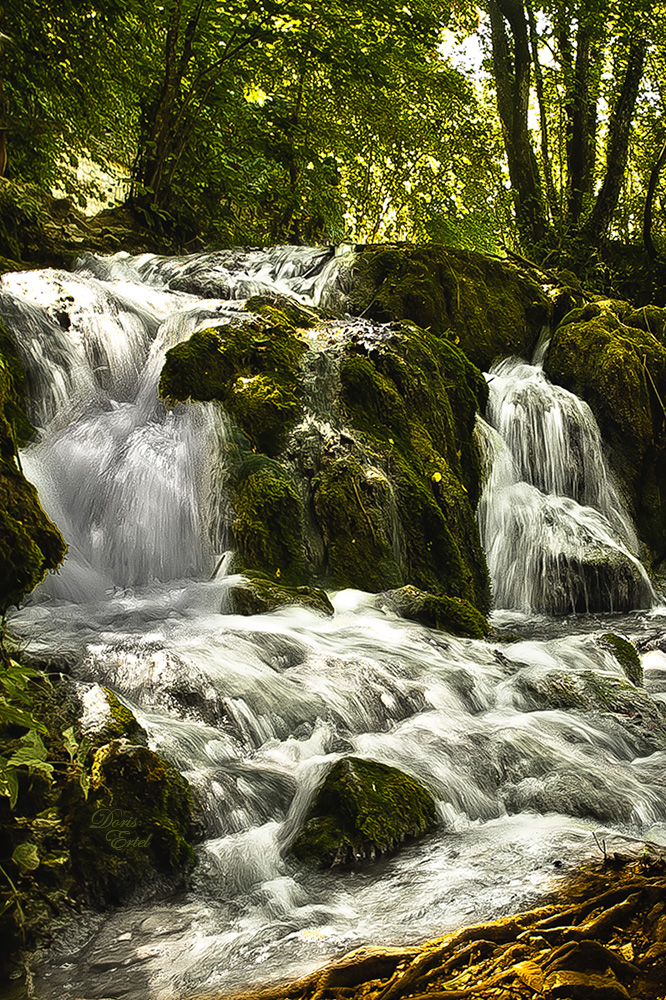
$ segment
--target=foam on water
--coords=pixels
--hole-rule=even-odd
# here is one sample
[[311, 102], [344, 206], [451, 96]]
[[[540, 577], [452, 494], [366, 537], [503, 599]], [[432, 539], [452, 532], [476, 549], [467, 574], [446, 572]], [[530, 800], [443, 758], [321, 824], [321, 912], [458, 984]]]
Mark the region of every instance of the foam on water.
[[[468, 923], [521, 909], [594, 851], [593, 832], [639, 837], [666, 825], [663, 768], [666, 758], [658, 732], [602, 713], [569, 708], [557, 692], [575, 689], [590, 672], [613, 684], [624, 680], [620, 665], [592, 633], [502, 645], [459, 639], [399, 619], [359, 591], [334, 594], [334, 618], [295, 608], [253, 618], [223, 614], [234, 578], [211, 574], [228, 543], [218, 471], [225, 447], [227, 420], [213, 404], [195, 404], [167, 412], [156, 394], [164, 353], [199, 328], [241, 316], [244, 295], [270, 288], [315, 304], [338, 294], [343, 270], [329, 249], [273, 248], [168, 259], [151, 256], [85, 259], [79, 274], [41, 272], [3, 276], [0, 313], [16, 336], [28, 371], [32, 411], [41, 433], [22, 455], [23, 466], [69, 544], [67, 562], [11, 621], [35, 655], [63, 655], [93, 708], [100, 684], [111, 687], [136, 714], [154, 747], [184, 773], [195, 790], [205, 828], [192, 887], [177, 897], [133, 904], [71, 925], [35, 972], [34, 996], [40, 1000], [131, 995], [134, 1000], [167, 1000], [243, 988], [297, 973], [362, 943], [408, 943]], [[609, 476], [588, 457], [601, 447], [590, 413], [575, 397], [549, 386], [537, 370], [514, 362], [494, 373], [490, 414], [498, 429], [481, 428], [486, 450], [494, 457], [479, 515], [498, 602], [514, 609], [539, 607], [553, 591], [568, 609], [584, 598], [609, 610], [626, 594], [652, 599], [635, 552], [635, 535]], [[317, 872], [296, 865], [288, 852], [319, 782], [332, 763], [350, 752], [402, 768], [432, 789], [441, 823], [434, 834], [390, 858], [352, 872]], [[622, 556], [615, 584], [587, 570], [593, 550]], [[327, 433], [326, 394], [300, 430]], [[653, 650], [646, 661], [657, 698], [661, 663]], [[639, 627], [658, 632], [663, 619], [653, 610]], [[601, 621], [587, 621], [587, 632], [605, 629]]]

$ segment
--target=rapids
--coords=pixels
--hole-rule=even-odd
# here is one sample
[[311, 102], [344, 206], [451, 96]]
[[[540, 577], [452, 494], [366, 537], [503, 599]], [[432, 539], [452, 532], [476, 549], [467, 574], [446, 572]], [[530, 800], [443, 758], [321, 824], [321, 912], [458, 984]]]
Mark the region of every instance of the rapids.
[[[411, 944], [460, 925], [509, 913], [531, 903], [597, 850], [594, 835], [666, 841], [665, 752], [657, 736], [610, 713], [568, 709], [553, 692], [553, 677], [575, 686], [589, 670], [611, 681], [625, 676], [597, 635], [612, 629], [657, 647], [665, 622], [636, 554], [636, 535], [605, 466], [597, 428], [584, 403], [548, 384], [538, 369], [512, 360], [491, 374], [490, 422], [479, 430], [486, 452], [494, 456], [479, 514], [497, 599], [494, 624], [525, 638], [509, 644], [459, 639], [407, 622], [372, 605], [369, 594], [347, 591], [331, 595], [337, 613], [330, 620], [298, 607], [251, 618], [221, 614], [230, 577], [212, 573], [230, 545], [223, 484], [216, 472], [225, 447], [226, 419], [212, 404], [194, 404], [167, 413], [156, 394], [163, 353], [196, 329], [238, 314], [247, 295], [274, 288], [315, 305], [341, 298], [346, 271], [329, 251], [278, 248], [268, 251], [229, 251], [186, 258], [86, 258], [76, 273], [44, 271], [3, 276], [0, 314], [16, 337], [29, 377], [32, 414], [40, 433], [20, 459], [70, 547], [66, 562], [12, 618], [12, 629], [28, 639], [30, 652], [63, 656], [81, 682], [110, 686], [146, 728], [152, 747], [178, 767], [194, 787], [206, 825], [191, 886], [180, 894], [143, 895], [113, 912], [86, 915], [59, 930], [54, 946], [32, 969], [36, 1000], [118, 997], [146, 1000], [211, 996], [297, 974], [361, 944]], [[346, 872], [305, 870], [287, 852], [319, 780], [339, 755], [352, 753], [400, 767], [426, 784], [437, 798], [440, 825], [434, 834], [375, 864]], [[618, 615], [622, 595], [588, 587], [587, 608], [575, 596], [584, 546], [620, 552], [639, 595], [631, 614]], [[565, 595], [563, 611], [595, 611], [554, 620], [544, 613], [541, 535], [564, 575], [546, 578]], [[648, 701], [666, 698], [666, 657], [656, 647], [644, 657]]]

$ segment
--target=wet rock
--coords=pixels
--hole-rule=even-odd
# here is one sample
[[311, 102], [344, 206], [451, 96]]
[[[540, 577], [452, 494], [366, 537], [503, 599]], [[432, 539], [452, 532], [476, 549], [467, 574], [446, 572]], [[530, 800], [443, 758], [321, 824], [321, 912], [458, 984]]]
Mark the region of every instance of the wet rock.
[[534, 279], [509, 262], [488, 258], [474, 251], [438, 246], [368, 247], [360, 248], [356, 261], [356, 279], [352, 297], [352, 311], [384, 321], [406, 318], [439, 335], [449, 332], [473, 363], [486, 371], [496, 358], [514, 354], [525, 357], [530, 357], [542, 327], [547, 321], [549, 310], [547, 299]]
[[60, 533], [41, 508], [36, 489], [24, 478], [18, 459], [18, 448], [29, 440], [34, 431], [25, 413], [26, 376], [13, 342], [0, 321], [0, 563], [2, 570], [0, 577], [0, 614], [4, 614], [10, 606], [15, 605], [41, 581], [49, 570], [55, 570], [64, 558], [66, 547]]
[[230, 584], [226, 591], [222, 611], [227, 614], [251, 615], [268, 613], [282, 607], [298, 605], [328, 616], [334, 615], [334, 609], [325, 591], [314, 587], [288, 587], [258, 575], [242, 577], [238, 582]]
[[94, 746], [100, 746], [118, 738], [125, 738], [138, 745], [147, 745], [147, 735], [132, 712], [126, 707], [110, 689], [97, 684], [85, 686], [78, 684], [78, 691], [82, 711], [79, 723], [82, 732]]
[[468, 602], [462, 599], [434, 595], [410, 586], [406, 586], [396, 590], [388, 591], [379, 595], [375, 603], [377, 607], [386, 608], [404, 618], [415, 621], [430, 628], [434, 628], [460, 636], [475, 638], [482, 638], [489, 632], [489, 626], [484, 616]]
[[303, 827], [293, 845], [292, 851], [298, 859], [326, 866], [353, 863], [395, 850], [406, 840], [421, 836], [435, 828], [437, 820], [434, 801], [428, 792], [417, 782], [399, 770], [380, 763], [349, 757], [338, 761], [328, 773], [316, 795]]
[[640, 658], [637, 649], [633, 643], [613, 633], [606, 633], [599, 638], [599, 643], [609, 649], [613, 654], [631, 683], [639, 687], [643, 687], [643, 672]]
[[92, 761], [90, 793], [85, 806], [80, 806], [73, 823], [72, 864], [81, 874], [93, 899], [120, 900], [137, 885], [137, 873], [141, 873], [140, 878], [179, 875], [195, 862], [190, 842], [195, 832], [191, 794], [187, 783], [174, 768], [147, 747], [130, 743], [127, 739], [115, 739], [96, 750]]

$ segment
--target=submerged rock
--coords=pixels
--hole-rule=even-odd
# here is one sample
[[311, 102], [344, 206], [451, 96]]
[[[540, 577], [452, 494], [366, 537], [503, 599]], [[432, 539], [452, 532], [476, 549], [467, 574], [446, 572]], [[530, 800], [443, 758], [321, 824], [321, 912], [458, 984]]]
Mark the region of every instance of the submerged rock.
[[377, 607], [389, 609], [404, 618], [415, 621], [430, 628], [435, 628], [460, 636], [475, 638], [482, 638], [489, 633], [489, 625], [484, 616], [468, 602], [459, 598], [433, 595], [411, 586], [406, 586], [401, 588], [380, 594], [376, 600]]
[[244, 577], [230, 585], [226, 591], [223, 612], [228, 614], [251, 615], [267, 613], [281, 607], [298, 605], [328, 616], [333, 615], [334, 610], [325, 592], [319, 588], [301, 586], [290, 588], [258, 575]]
[[427, 791], [417, 782], [399, 770], [380, 763], [349, 757], [338, 761], [328, 773], [314, 799], [303, 828], [294, 842], [292, 850], [298, 859], [328, 866], [352, 863], [395, 850], [405, 840], [421, 836], [435, 828], [437, 821], [434, 801]]

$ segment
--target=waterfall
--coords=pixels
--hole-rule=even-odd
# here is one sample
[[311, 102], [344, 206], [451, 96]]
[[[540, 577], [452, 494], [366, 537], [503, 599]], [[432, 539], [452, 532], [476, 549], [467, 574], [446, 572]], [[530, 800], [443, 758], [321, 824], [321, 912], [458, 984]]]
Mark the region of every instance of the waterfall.
[[[331, 594], [336, 614], [329, 620], [301, 607], [248, 617], [221, 614], [232, 578], [211, 574], [228, 543], [212, 512], [224, 505], [217, 474], [227, 435], [226, 420], [212, 404], [190, 404], [167, 412], [156, 393], [165, 351], [201, 328], [240, 317], [246, 295], [261, 289], [295, 295], [304, 303], [333, 301], [347, 280], [344, 262], [319, 247], [229, 251], [171, 259], [151, 255], [86, 258], [77, 274], [48, 271], [2, 276], [0, 315], [14, 335], [27, 370], [36, 439], [22, 452], [22, 464], [69, 545], [67, 561], [12, 618], [12, 631], [25, 636], [33, 656], [64, 656], [82, 687], [108, 686], [136, 714], [155, 750], [178, 767], [192, 785], [204, 826], [193, 883], [182, 895], [133, 902], [59, 933], [51, 950], [33, 972], [35, 1000], [131, 995], [136, 1000], [170, 1000], [243, 990], [300, 973], [363, 944], [411, 943], [528, 906], [597, 850], [591, 833], [666, 841], [665, 753], [657, 703], [647, 691], [630, 690], [640, 709], [635, 719], [607, 709], [614, 691], [627, 688], [623, 670], [596, 633], [610, 628], [603, 617], [577, 625], [578, 634], [568, 636], [557, 622], [524, 622], [525, 639], [499, 648], [485, 642], [459, 639], [398, 618], [359, 591]], [[649, 603], [650, 588], [634, 554], [635, 536], [611, 479], [599, 461], [601, 446], [589, 410], [574, 397], [547, 384], [538, 370], [512, 361], [492, 373], [490, 417], [497, 429], [482, 425], [483, 445], [494, 457], [479, 514], [500, 606], [530, 608], [547, 604], [547, 580], [557, 593], [555, 611], [581, 604], [619, 606], [621, 585]], [[350, 753], [402, 768], [433, 791], [441, 824], [432, 836], [355, 873], [310, 871], [295, 863], [288, 850], [319, 781], [334, 761]], [[655, 630], [653, 617], [613, 619], [613, 630]], [[612, 557], [625, 575], [622, 585], [591, 569]], [[326, 420], [325, 392], [316, 419]]]
[[511, 357], [500, 362], [488, 374], [489, 396], [487, 415], [490, 426], [479, 420], [478, 430], [489, 471], [477, 514], [497, 607], [554, 613], [620, 611], [651, 606], [655, 596], [647, 574], [637, 556], [638, 541], [631, 519], [607, 466], [599, 430], [589, 406], [572, 393], [548, 381], [540, 367]]

